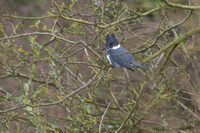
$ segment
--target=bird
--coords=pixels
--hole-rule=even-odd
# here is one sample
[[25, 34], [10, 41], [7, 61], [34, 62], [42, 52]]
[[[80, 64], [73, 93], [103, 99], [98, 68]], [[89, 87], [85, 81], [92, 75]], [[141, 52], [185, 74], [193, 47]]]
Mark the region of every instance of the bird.
[[106, 38], [106, 43], [105, 45], [100, 51], [106, 50], [107, 52], [106, 56], [110, 64], [115, 67], [122, 67], [132, 71], [134, 71], [133, 66], [143, 68], [145, 68], [146, 67], [142, 65], [135, 62], [133, 57], [126, 49], [121, 46], [118, 39], [115, 34], [108, 34]]

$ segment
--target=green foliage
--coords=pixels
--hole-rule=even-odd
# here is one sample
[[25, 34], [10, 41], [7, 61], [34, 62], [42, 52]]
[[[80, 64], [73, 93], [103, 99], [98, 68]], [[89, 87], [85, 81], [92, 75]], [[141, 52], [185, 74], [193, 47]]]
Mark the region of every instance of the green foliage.
[[[198, 99], [200, 82], [199, 77], [199, 35], [197, 34], [200, 30], [198, 26], [198, 16], [197, 12], [189, 12], [184, 8], [176, 8], [172, 6], [168, 6], [166, 2], [162, 0], [129, 0], [125, 1], [103, 0], [97, 0], [87, 1], [76, 0], [66, 1], [62, 0], [42, 1], [38, 0], [30, 1], [12, 1], [0, 2], [3, 5], [10, 2], [14, 4], [2, 7], [0, 26], [0, 106], [1, 132], [66, 132], [70, 133], [117, 132], [199, 132], [199, 116], [198, 112], [199, 98]], [[99, 51], [105, 43], [105, 38], [109, 33], [114, 33], [118, 35], [121, 45], [131, 51], [137, 62], [145, 63], [146, 69], [142, 69], [134, 68], [135, 73], [119, 68], [112, 68], [106, 58], [105, 53]], [[178, 1], [182, 4], [191, 6], [197, 4], [191, 1], [188, 5], [187, 1]], [[39, 10], [36, 5], [43, 6], [43, 12], [39, 14], [35, 13]], [[17, 8], [6, 9], [16, 5], [20, 5], [19, 10], [12, 11]], [[31, 13], [36, 14], [36, 17], [30, 17]]]

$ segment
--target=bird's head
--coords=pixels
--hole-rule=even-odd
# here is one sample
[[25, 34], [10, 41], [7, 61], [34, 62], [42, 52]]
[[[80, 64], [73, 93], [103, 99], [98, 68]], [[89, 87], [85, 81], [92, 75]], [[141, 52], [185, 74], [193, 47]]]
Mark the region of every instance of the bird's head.
[[106, 49], [114, 48], [115, 47], [119, 45], [119, 41], [115, 34], [111, 34], [107, 35], [106, 41], [106, 45], [100, 50], [102, 51]]

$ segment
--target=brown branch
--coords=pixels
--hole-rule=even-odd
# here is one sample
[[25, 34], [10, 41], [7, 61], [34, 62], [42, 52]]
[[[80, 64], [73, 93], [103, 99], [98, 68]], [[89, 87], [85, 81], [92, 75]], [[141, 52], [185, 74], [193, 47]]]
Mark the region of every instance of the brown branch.
[[34, 35], [47, 35], [52, 36], [58, 39], [72, 44], [76, 44], [80, 42], [75, 42], [61, 37], [49, 32], [31, 32], [33, 33], [28, 33], [20, 34], [13, 36], [6, 37], [2, 38], [0, 38], [0, 41], [5, 40], [12, 39], [25, 36]]
[[146, 88], [148, 84], [149, 85], [151, 81], [150, 81], [146, 84], [145, 85], [145, 86], [141, 86], [139, 95], [137, 95], [137, 100], [136, 98], [135, 103], [132, 107], [128, 115], [123, 121], [120, 126], [116, 131], [115, 133], [117, 133], [121, 131], [121, 130], [128, 121], [133, 113], [136, 107], [138, 106], [140, 98], [141, 98], [144, 91], [144, 87]]
[[193, 12], [193, 10], [191, 10], [187, 17], [182, 20], [176, 24], [175, 24], [161, 32], [156, 38], [153, 42], [154, 43], [152, 43], [148, 46], [135, 52], [132, 53], [138, 53], [146, 50], [152, 47], [156, 44], [160, 37], [164, 36], [162, 35], [169, 31], [181, 25], [187, 21], [191, 16]]
[[167, 0], [165, 0], [166, 4], [169, 6], [179, 8], [188, 9], [192, 10], [196, 10], [200, 9], [200, 6], [191, 6], [178, 4], [173, 3]]
[[165, 51], [170, 48], [173, 47], [173, 46], [178, 44], [189, 37], [197, 33], [198, 32], [200, 32], [200, 27], [197, 28], [192, 30], [191, 30], [182, 35], [178, 38], [173, 41], [165, 46], [165, 47], [161, 49], [152, 55], [153, 56], [148, 57], [142, 61], [142, 63], [149, 62], [149, 61], [154, 59], [164, 52]]
[[188, 108], [182, 103], [180, 101], [176, 101], [178, 105], [179, 105], [189, 112], [191, 115], [192, 113], [192, 117], [193, 116], [199, 120], [200, 122], [200, 117], [198, 116]]
[[112, 101], [111, 100], [108, 104], [106, 109], [105, 110], [103, 116], [102, 114], [102, 118], [99, 125], [99, 133], [101, 133], [101, 128], [103, 127], [101, 127], [106, 113], [108, 109], [109, 108]]
[[66, 96], [61, 100], [55, 102], [49, 103], [45, 103], [34, 106], [34, 107], [47, 106], [56, 105], [65, 101], [65, 100], [79, 92], [90, 85], [96, 78], [99, 74], [97, 74], [93, 76], [92, 79], [91, 79], [86, 83], [82, 86], [77, 89], [70, 94]]
[[4, 14], [0, 15], [0, 16], [5, 17], [9, 17], [17, 19], [31, 20], [37, 20], [49, 18], [55, 18], [59, 17], [56, 15], [52, 15], [39, 17], [29, 17], [19, 16], [7, 14]]
[[98, 75], [99, 74], [94, 75], [92, 79], [91, 79], [85, 84], [76, 90], [74, 91], [70, 94], [65, 97], [61, 100], [54, 102], [50, 103], [46, 103], [35, 105], [29, 105], [27, 104], [28, 105], [23, 105], [15, 107], [5, 110], [0, 110], [0, 113], [5, 113], [15, 110], [29, 106], [32, 107], [48, 106], [55, 105], [63, 102], [70, 97], [82, 90], [90, 85]]

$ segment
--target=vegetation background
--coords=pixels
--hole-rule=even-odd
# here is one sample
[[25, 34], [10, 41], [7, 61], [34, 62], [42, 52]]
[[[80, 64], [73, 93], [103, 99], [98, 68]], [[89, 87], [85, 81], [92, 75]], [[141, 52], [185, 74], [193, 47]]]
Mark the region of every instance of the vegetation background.
[[[187, 132], [200, 132], [200, 36], [200, 17], [199, 13], [200, 5], [200, 0], [0, 0], [0, 9], [0, 128], [1, 132], [9, 132], [13, 133], [20, 132], [55, 132], [78, 133], [83, 132], [87, 133], [114, 132], [132, 133], [137, 132], [179, 132], [183, 133]], [[135, 73], [121, 68], [113, 68], [109, 65], [104, 52], [98, 52], [105, 44], [105, 38], [110, 33], [115, 33], [119, 38], [122, 46], [129, 50], [137, 62], [146, 66], [146, 69], [135, 68]]]

